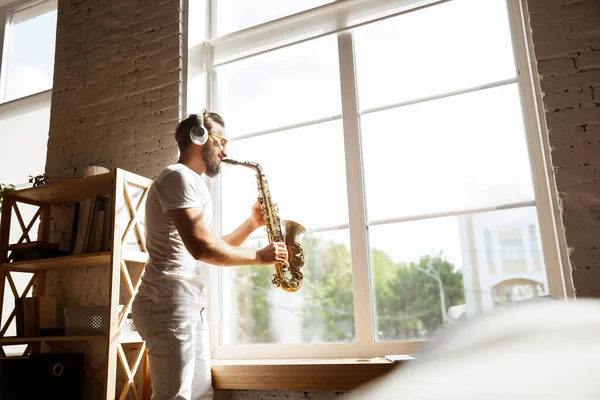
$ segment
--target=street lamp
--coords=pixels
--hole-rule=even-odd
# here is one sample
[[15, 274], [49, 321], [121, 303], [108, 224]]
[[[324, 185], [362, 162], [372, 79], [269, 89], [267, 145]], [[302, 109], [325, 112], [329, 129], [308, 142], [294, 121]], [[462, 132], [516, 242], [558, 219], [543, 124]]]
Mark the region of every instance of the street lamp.
[[443, 322], [444, 325], [447, 320], [445, 301], [445, 298], [442, 281], [438, 271], [434, 269], [430, 263], [428, 263], [427, 268], [428, 269], [424, 269], [419, 266], [418, 269], [422, 272], [429, 276], [433, 277], [437, 281], [439, 289], [441, 302], [441, 307]]

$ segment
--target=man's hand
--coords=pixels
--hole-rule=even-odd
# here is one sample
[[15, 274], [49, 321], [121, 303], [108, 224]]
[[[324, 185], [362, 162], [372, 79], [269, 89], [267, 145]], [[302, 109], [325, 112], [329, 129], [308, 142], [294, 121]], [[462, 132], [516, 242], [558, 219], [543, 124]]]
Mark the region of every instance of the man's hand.
[[288, 259], [288, 252], [285, 243], [281, 242], [274, 242], [269, 244], [261, 249], [257, 250], [256, 254], [258, 259], [261, 264], [271, 264], [280, 263], [289, 266]]
[[[266, 224], [262, 211], [260, 200], [260, 198], [257, 198], [257, 200], [253, 206], [251, 212], [251, 220], [255, 227], [256, 228], [258, 228], [265, 225]], [[276, 204], [273, 204], [273, 209], [274, 207], [275, 212], [278, 212], [278, 208]]]

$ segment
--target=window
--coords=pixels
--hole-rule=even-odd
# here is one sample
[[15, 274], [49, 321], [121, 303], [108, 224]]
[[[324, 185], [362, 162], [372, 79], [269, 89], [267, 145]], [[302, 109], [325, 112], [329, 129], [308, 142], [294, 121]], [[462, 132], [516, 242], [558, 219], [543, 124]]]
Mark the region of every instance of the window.
[[[12, 184], [21, 189], [32, 185], [28, 181], [29, 176], [44, 174], [49, 127], [56, 32], [57, 0], [31, 2], [17, 1], [0, 8], [0, 17], [4, 29], [0, 28], [0, 44], [2, 48], [0, 60], [0, 183]], [[10, 313], [14, 303], [11, 290], [5, 291], [2, 327]], [[26, 287], [31, 275], [26, 273], [12, 273], [14, 282], [20, 292]], [[19, 210], [26, 224], [32, 219], [38, 207], [19, 205]], [[21, 236], [22, 232], [16, 218], [13, 218], [10, 230], [10, 242], [15, 243]], [[25, 346], [13, 346], [12, 350], [7, 347], [4, 349], [12, 354], [24, 350]], [[12, 323], [5, 335], [16, 335], [15, 322]], [[37, 232], [37, 221], [30, 232]]]
[[[546, 191], [533, 182], [540, 176], [530, 159], [538, 148], [524, 116], [531, 105], [522, 94], [532, 90], [516, 71], [528, 62], [515, 44], [518, 39], [510, 22], [521, 17], [504, 0], [404, 1], [391, 0], [374, 2], [300, 2], [263, 12], [234, 14], [227, 1], [208, 3], [205, 45], [197, 36], [190, 48], [190, 71], [203, 80], [188, 84], [188, 112], [207, 106], [224, 116], [229, 143], [228, 154], [233, 159], [260, 163], [281, 218], [294, 220], [308, 228], [302, 239], [305, 256], [303, 287], [293, 294], [271, 287], [272, 267], [216, 268], [211, 295], [212, 344], [215, 357], [269, 357], [364, 356], [412, 352], [448, 321], [456, 319], [456, 310], [467, 317], [489, 311], [508, 301], [546, 294], [561, 272], [559, 257], [536, 258], [536, 253], [556, 254], [552, 230], [542, 230], [538, 220], [552, 218]], [[215, 198], [218, 233], [229, 233], [246, 218], [257, 195], [255, 174], [249, 169], [226, 165], [220, 177], [208, 180]], [[244, 246], [263, 247], [268, 241], [262, 229], [251, 236]], [[505, 288], [500, 282], [536, 282], [535, 290], [520, 284]], [[197, 95], [205, 87], [207, 96]]]
[[494, 300], [495, 306], [501, 306], [533, 298], [543, 294], [543, 290], [542, 285], [538, 282], [527, 280], [518, 279], [516, 280], [510, 280], [501, 282], [493, 288]]
[[29, 3], [21, 7], [9, 10], [5, 15], [6, 21], [2, 67], [2, 100], [9, 101], [43, 91], [51, 89], [54, 65], [54, 55], [56, 32], [57, 4], [56, 0]]
[[502, 254], [503, 261], [507, 262], [514, 261], [525, 261], [525, 251], [523, 242], [519, 239], [507, 239], [505, 240], [501, 240], [500, 243]]
[[[261, 323], [254, 317], [251, 332], [236, 323], [227, 327], [229, 344], [265, 342], [291, 343], [345, 341], [354, 338], [354, 323], [351, 312], [337, 301], [325, 308], [319, 298], [343, 296], [345, 305], [352, 305], [352, 293], [345, 293], [335, 280], [341, 278], [351, 285], [351, 263], [325, 259], [334, 247], [340, 251], [340, 259], [350, 257], [349, 248], [345, 244], [349, 242], [346, 176], [344, 157], [344, 138], [341, 114], [339, 70], [337, 66], [337, 41], [335, 37], [325, 38], [293, 46], [216, 69], [218, 99], [222, 115], [232, 115], [225, 123], [232, 139], [228, 152], [236, 159], [258, 161], [263, 168], [273, 199], [281, 210], [291, 210], [285, 217], [314, 229], [305, 239], [304, 244], [314, 243], [314, 248], [305, 249], [307, 258], [303, 274], [324, 285], [307, 284], [302, 289], [313, 296], [288, 296], [270, 288], [268, 276], [273, 272], [263, 267], [229, 269], [223, 272], [223, 285], [234, 285], [223, 292], [238, 293], [237, 301], [223, 302], [229, 315], [235, 315], [244, 302], [249, 306], [257, 306], [258, 295], [246, 299], [245, 291], [257, 291], [257, 286], [272, 300], [260, 314], [270, 318]], [[231, 212], [223, 212], [222, 225], [224, 231], [230, 231], [248, 216], [248, 207], [256, 200], [257, 188], [254, 173], [248, 169], [225, 168], [222, 177], [222, 209]], [[338, 318], [345, 323], [332, 331], [321, 329], [322, 322]], [[297, 325], [294, 335], [286, 328], [282, 334], [277, 328], [278, 320], [288, 326]], [[266, 237], [262, 236], [254, 243], [264, 246]], [[314, 122], [306, 126], [287, 128], [308, 121]], [[302, 161], [309, 155], [314, 162]], [[265, 130], [272, 130], [270, 134], [259, 134]], [[248, 281], [247, 273], [256, 278]], [[258, 311], [249, 310], [250, 316]], [[325, 171], [328, 179], [322, 178]], [[295, 302], [302, 298], [300, 305]]]

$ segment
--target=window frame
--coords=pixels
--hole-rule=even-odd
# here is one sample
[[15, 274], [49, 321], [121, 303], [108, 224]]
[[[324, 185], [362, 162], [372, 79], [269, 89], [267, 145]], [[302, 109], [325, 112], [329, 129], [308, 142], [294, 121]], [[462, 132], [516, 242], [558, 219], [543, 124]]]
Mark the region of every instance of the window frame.
[[[374, 223], [367, 223], [364, 193], [363, 168], [360, 138], [360, 115], [397, 106], [393, 104], [362, 111], [358, 109], [353, 39], [351, 29], [418, 9], [441, 4], [451, 0], [377, 0], [375, 4], [367, 0], [341, 0], [215, 38], [216, 27], [210, 21], [216, 21], [216, 0], [205, 0], [205, 34], [209, 39], [202, 44], [187, 49], [190, 59], [202, 65], [205, 76], [206, 98], [204, 107], [220, 112], [216, 91], [215, 67], [328, 35], [337, 35], [341, 85], [342, 115], [272, 129], [236, 137], [236, 140], [341, 118], [343, 123], [347, 180], [359, 185], [348, 185], [348, 208], [352, 263], [356, 343], [342, 344], [254, 344], [225, 346], [219, 344], [220, 309], [219, 268], [211, 269], [209, 300], [208, 310], [212, 356], [221, 359], [250, 358], [363, 357], [414, 353], [425, 341], [376, 342], [373, 330], [373, 311], [371, 303], [371, 285], [367, 228]], [[516, 78], [498, 84], [517, 83], [533, 183], [534, 201], [510, 206], [515, 207], [535, 205], [538, 220], [549, 295], [567, 300], [574, 297], [569, 269], [568, 255], [559, 209], [557, 192], [549, 159], [549, 150], [539, 84], [537, 78], [528, 23], [525, 0], [506, 0], [516, 72]], [[220, 185], [217, 179], [208, 179], [209, 189], [217, 206], [215, 210], [216, 233], [221, 234]], [[323, 26], [321, 33], [292, 39], [296, 34], [306, 32], [306, 27]], [[354, 25], [347, 20], [339, 21], [343, 15], [360, 15], [364, 18]], [[278, 43], [264, 39], [268, 37], [284, 37]], [[373, 15], [365, 17], [365, 11], [374, 6]], [[394, 221], [375, 221], [375, 225]], [[334, 27], [330, 26], [333, 19], [336, 23]], [[464, 212], [444, 214], [456, 215]], [[478, 90], [484, 87], [467, 89]], [[491, 209], [507, 208], [503, 206]]]

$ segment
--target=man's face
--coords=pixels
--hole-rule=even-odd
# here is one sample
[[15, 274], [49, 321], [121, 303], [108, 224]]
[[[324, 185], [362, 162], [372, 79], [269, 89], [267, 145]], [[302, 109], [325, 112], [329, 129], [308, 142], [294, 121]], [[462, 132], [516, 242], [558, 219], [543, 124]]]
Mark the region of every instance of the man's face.
[[[212, 135], [210, 135], [208, 140], [201, 150], [201, 156], [206, 168], [205, 174], [210, 177], [217, 176], [220, 170], [221, 159], [227, 156], [225, 149], [220, 140]], [[222, 137], [224, 129], [219, 125], [215, 123], [215, 127], [210, 133]]]

